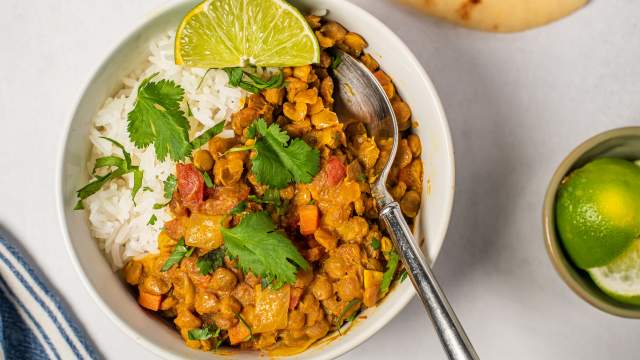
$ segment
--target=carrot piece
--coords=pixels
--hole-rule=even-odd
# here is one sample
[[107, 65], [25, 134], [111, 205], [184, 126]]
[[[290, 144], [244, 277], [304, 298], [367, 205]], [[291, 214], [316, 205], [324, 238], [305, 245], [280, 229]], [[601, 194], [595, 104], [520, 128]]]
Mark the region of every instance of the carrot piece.
[[300, 222], [299, 221], [300, 228], [300, 232], [304, 235], [311, 235], [317, 230], [318, 226], [319, 213], [317, 205], [304, 205], [299, 208], [299, 212]]
[[233, 327], [228, 330], [228, 334], [231, 345], [235, 345], [244, 341], [248, 340], [251, 334], [248, 327], [240, 321], [239, 321], [237, 325]]
[[141, 306], [147, 309], [154, 311], [159, 311], [162, 300], [162, 296], [140, 291], [138, 301]]

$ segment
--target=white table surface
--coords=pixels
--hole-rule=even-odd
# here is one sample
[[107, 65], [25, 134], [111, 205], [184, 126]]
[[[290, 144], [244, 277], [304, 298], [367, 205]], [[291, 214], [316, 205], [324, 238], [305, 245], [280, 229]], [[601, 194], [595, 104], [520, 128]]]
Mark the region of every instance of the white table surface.
[[[542, 198], [551, 173], [568, 151], [592, 134], [615, 127], [640, 124], [640, 2], [629, 0], [597, 0], [575, 15], [544, 28], [513, 35], [498, 35], [469, 31], [414, 14], [383, 0], [356, 0], [403, 38], [425, 66], [442, 98], [452, 130], [457, 160], [457, 194], [449, 235], [434, 269], [482, 359], [638, 359], [640, 323], [603, 314], [578, 299], [561, 281], [552, 268], [544, 250], [541, 226]], [[167, 1], [159, 0], [64, 0], [1, 0], [0, 11], [0, 226], [23, 244], [73, 308], [107, 359], [157, 358], [118, 329], [96, 305], [80, 282], [64, 247], [54, 204], [55, 155], [63, 134], [61, 129], [86, 79], [119, 40], [144, 17]], [[397, 317], [372, 338], [343, 358], [347, 359], [444, 359], [439, 343], [418, 301], [414, 299]]]

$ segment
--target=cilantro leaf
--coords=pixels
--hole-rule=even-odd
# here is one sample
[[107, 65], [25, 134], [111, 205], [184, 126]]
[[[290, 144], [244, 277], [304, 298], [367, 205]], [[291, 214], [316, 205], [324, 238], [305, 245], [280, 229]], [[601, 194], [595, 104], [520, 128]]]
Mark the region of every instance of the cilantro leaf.
[[213, 189], [214, 185], [210, 176], [208, 172], [204, 171], [202, 173], [206, 187], [211, 189], [212, 187]]
[[[123, 154], [123, 158], [112, 156], [103, 157], [96, 159], [93, 172], [95, 179], [80, 189], [76, 191], [78, 202], [73, 210], [79, 210], [84, 209], [82, 201], [99, 191], [106, 183], [132, 172], [134, 182], [131, 194], [135, 202], [135, 196], [142, 186], [143, 173], [138, 166], [132, 166], [130, 154], [126, 151], [123, 145], [116, 141], [107, 137], [101, 137], [112, 143], [121, 149]], [[95, 175], [97, 170], [105, 167], [110, 168], [115, 167], [116, 169], [104, 175], [100, 176]]]
[[[283, 86], [284, 82], [284, 75], [282, 71], [272, 77], [268, 80], [265, 80], [258, 76], [249, 72], [245, 71], [242, 68], [237, 67], [233, 68], [227, 68], [223, 69], [227, 74], [229, 78], [229, 86], [235, 87], [239, 87], [251, 93], [259, 93], [261, 90], [273, 88], [279, 88]], [[249, 80], [243, 80], [246, 76]]]
[[273, 280], [275, 288], [287, 283], [294, 283], [296, 279], [297, 267], [308, 269], [309, 265], [289, 239], [281, 232], [277, 231], [275, 226], [270, 217], [266, 212], [247, 214], [241, 221], [239, 225], [231, 229], [221, 228], [224, 239], [227, 255], [238, 259], [238, 263], [245, 273], [250, 271], [261, 277]]
[[373, 237], [371, 241], [371, 245], [372, 249], [377, 250], [379, 250], [381, 247], [380, 239], [379, 241], [377, 238]]
[[155, 224], [157, 221], [157, 217], [154, 213], [150, 218], [147, 224], [148, 225], [155, 225]]
[[[344, 322], [345, 321], [344, 316], [350, 311], [357, 305], [360, 304], [361, 300], [356, 298], [350, 301], [342, 310], [340, 314], [336, 320], [335, 326], [339, 328], [340, 328]], [[354, 320], [358, 313], [356, 309], [346, 320], [346, 321], [350, 323]], [[341, 335], [340, 329], [338, 329], [338, 330]]]
[[192, 149], [197, 149], [201, 147], [207, 143], [210, 139], [217, 135], [221, 133], [224, 129], [225, 122], [221, 120], [221, 122], [217, 124], [200, 135], [191, 141], [191, 145]]
[[188, 331], [188, 340], [206, 340], [212, 338], [216, 338], [220, 335], [221, 329], [216, 327], [214, 323], [203, 327], [199, 329], [192, 329]]
[[180, 106], [184, 96], [184, 90], [171, 80], [150, 81], [158, 74], [154, 74], [140, 84], [134, 109], [128, 115], [128, 130], [130, 139], [136, 147], [142, 149], [154, 144], [157, 159], [163, 162], [167, 156], [176, 161], [181, 161], [189, 155], [192, 149], [188, 139], [189, 124]]
[[388, 253], [389, 257], [387, 264], [387, 268], [383, 275], [383, 278], [380, 285], [380, 294], [386, 294], [389, 290], [389, 288], [393, 279], [398, 266], [399, 260], [399, 255], [393, 250]]
[[240, 214], [246, 210], [247, 206], [247, 202], [243, 200], [244, 201], [241, 201], [234, 206], [230, 212], [230, 215], [236, 215]]
[[224, 259], [225, 253], [223, 248], [219, 248], [209, 252], [204, 255], [199, 257], [196, 263], [196, 265], [200, 271], [201, 274], [206, 275], [210, 274], [215, 270], [220, 267], [224, 264]]
[[281, 130], [277, 124], [273, 124], [268, 127], [264, 119], [258, 119], [255, 123], [255, 132], [261, 136], [255, 143], [256, 156], [252, 161], [252, 169], [258, 182], [268, 185], [276, 189], [285, 188], [290, 182], [305, 183], [310, 183], [319, 170], [319, 151], [311, 147], [300, 139], [295, 139], [286, 146], [290, 139], [287, 133]]
[[408, 275], [407, 271], [403, 269], [401, 273], [400, 274], [399, 281], [402, 282], [408, 277]]
[[342, 62], [343, 61], [341, 56], [338, 54], [337, 54], [333, 56], [331, 66], [330, 66], [332, 70], [335, 70]]
[[165, 198], [170, 199], [173, 197], [173, 193], [174, 193], [177, 186], [177, 179], [175, 175], [171, 173], [163, 183], [165, 185], [163, 186], [164, 194]]
[[169, 257], [166, 261], [161, 269], [161, 272], [165, 272], [169, 270], [173, 265], [179, 264], [181, 260], [185, 257], [189, 257], [193, 252], [194, 248], [189, 248], [185, 245], [184, 238], [181, 238], [176, 245]]
[[236, 316], [244, 326], [248, 329], [249, 333], [249, 335], [247, 339], [243, 341], [248, 341], [252, 339], [253, 339], [253, 332], [251, 327], [247, 322], [242, 316], [240, 313], [236, 313]]

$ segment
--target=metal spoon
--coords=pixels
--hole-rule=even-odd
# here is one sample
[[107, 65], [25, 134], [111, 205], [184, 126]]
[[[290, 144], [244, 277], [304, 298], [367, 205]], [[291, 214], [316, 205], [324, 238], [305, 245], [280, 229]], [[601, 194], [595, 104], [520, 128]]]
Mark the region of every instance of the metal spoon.
[[428, 265], [422, 256], [410, 229], [403, 216], [399, 204], [391, 196], [386, 188], [387, 178], [396, 155], [399, 138], [398, 124], [390, 102], [380, 84], [366, 67], [347, 53], [338, 51], [342, 61], [334, 70], [334, 78], [337, 83], [335, 94], [336, 110], [342, 120], [355, 120], [363, 122], [369, 134], [376, 139], [393, 138], [393, 146], [387, 163], [372, 188], [372, 193], [377, 203], [380, 217], [385, 224], [412, 282], [420, 297], [435, 327], [448, 358], [458, 360], [479, 359], [475, 351]]

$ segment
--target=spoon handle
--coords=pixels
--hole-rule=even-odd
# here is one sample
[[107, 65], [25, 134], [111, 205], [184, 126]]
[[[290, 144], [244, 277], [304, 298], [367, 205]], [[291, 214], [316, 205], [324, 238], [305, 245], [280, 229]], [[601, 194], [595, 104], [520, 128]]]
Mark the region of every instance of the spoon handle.
[[380, 211], [380, 215], [390, 233], [395, 246], [413, 284], [419, 295], [433, 323], [440, 338], [443, 347], [449, 359], [458, 360], [475, 360], [479, 358], [467, 337], [465, 332], [437, 282], [435, 277], [419, 251], [411, 231], [402, 214], [398, 202], [389, 203]]

